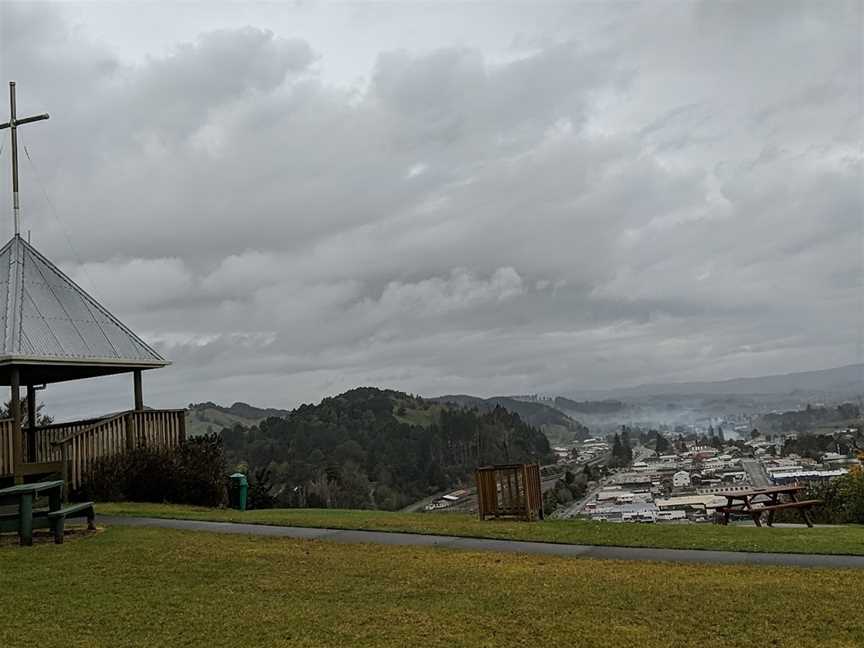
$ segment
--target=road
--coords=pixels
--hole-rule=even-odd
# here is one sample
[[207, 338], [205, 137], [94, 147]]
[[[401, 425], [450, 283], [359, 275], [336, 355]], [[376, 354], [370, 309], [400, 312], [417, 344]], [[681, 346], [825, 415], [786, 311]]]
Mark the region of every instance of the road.
[[[607, 477], [599, 482], [595, 488], [587, 492], [583, 498], [575, 501], [564, 510], [555, 516], [561, 519], [569, 519], [584, 512], [585, 506], [589, 503], [594, 500], [598, 492], [611, 481], [611, 477]], [[654, 453], [651, 449], [637, 444], [633, 449], [633, 461], [640, 461], [650, 456]], [[596, 464], [606, 462], [611, 458], [611, 454], [610, 454], [587, 463]]]
[[[561, 519], [568, 519], [582, 513], [586, 505], [595, 498], [596, 495], [606, 484], [609, 478], [600, 480], [595, 488], [588, 491], [584, 497], [575, 501], [562, 511], [558, 512], [555, 517]], [[597, 465], [607, 463], [611, 458], [611, 453], [587, 462], [582, 465]]]
[[767, 487], [771, 485], [767, 475], [761, 463], [755, 459], [742, 458], [741, 461], [742, 468], [747, 472], [753, 486], [757, 488]]
[[555, 517], [562, 519], [568, 519], [580, 514], [583, 512], [586, 505], [593, 500], [606, 483], [602, 479], [595, 488], [587, 492], [585, 496], [582, 498], [573, 502], [572, 504], [562, 511], [558, 512]]

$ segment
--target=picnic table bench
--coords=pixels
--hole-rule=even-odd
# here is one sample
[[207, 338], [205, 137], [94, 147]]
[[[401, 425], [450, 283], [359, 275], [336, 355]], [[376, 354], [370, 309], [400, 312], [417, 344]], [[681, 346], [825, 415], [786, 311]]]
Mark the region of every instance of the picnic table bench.
[[716, 509], [723, 514], [722, 524], [727, 525], [732, 514], [749, 515], [757, 526], [761, 527], [761, 518], [764, 513], [768, 513], [767, 526], [772, 527], [775, 513], [777, 510], [792, 509], [799, 511], [804, 521], [808, 527], [814, 527], [807, 510], [823, 502], [819, 500], [802, 500], [797, 497], [801, 490], [805, 490], [803, 486], [793, 485], [762, 488], [733, 492], [722, 492], [717, 495], [727, 498], [727, 504]]
[[[12, 506], [13, 511], [4, 513], [0, 511], [0, 531], [18, 531], [20, 545], [32, 546], [32, 531], [38, 528], [51, 528], [55, 543], [62, 544], [65, 527], [65, 519], [70, 518], [86, 518], [90, 529], [95, 529], [94, 523], [95, 513], [92, 501], [62, 506], [62, 497], [64, 484], [62, 480], [17, 485], [0, 490], [0, 506]], [[36, 501], [39, 496], [48, 498], [48, 508], [33, 508]]]

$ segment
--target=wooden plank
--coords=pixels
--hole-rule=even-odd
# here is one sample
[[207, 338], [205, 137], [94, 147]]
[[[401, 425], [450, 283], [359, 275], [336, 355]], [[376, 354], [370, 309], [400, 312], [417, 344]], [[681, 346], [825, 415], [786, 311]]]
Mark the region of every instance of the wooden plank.
[[4, 477], [12, 475], [14, 471], [13, 458], [12, 419], [4, 419], [0, 421], [0, 476]]
[[803, 509], [812, 507], [823, 503], [822, 500], [815, 499], [817, 500], [804, 500], [795, 502], [779, 503], [780, 504], [757, 507], [751, 510], [758, 511], [770, 511], [786, 509], [802, 508]]
[[62, 462], [26, 463], [22, 465], [21, 473], [25, 476], [36, 474], [61, 473], [62, 471]]

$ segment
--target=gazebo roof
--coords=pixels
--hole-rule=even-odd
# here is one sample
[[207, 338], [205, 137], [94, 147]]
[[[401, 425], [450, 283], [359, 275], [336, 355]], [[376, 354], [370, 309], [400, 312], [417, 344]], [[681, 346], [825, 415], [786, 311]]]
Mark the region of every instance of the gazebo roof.
[[40, 384], [165, 366], [170, 363], [144, 342], [21, 237], [16, 235], [0, 250], [0, 384], [9, 384], [9, 368], [16, 365], [20, 370], [22, 384]]

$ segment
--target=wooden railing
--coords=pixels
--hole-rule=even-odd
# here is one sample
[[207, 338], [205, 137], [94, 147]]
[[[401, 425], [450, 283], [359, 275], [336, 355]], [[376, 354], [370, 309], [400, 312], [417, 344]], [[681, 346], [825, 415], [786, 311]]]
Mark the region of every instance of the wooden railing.
[[[36, 463], [61, 461], [61, 449], [55, 443], [96, 423], [105, 421], [108, 417], [97, 418], [40, 426], [35, 429], [35, 456], [30, 456], [25, 443], [25, 462]], [[26, 427], [24, 431], [25, 436], [30, 433]]]
[[14, 428], [12, 419], [2, 419], [0, 422], [0, 477], [8, 476], [13, 474], [14, 470], [13, 437], [13, 432]]
[[129, 412], [132, 418], [135, 432], [135, 442], [138, 447], [154, 447], [173, 448], [179, 446], [185, 438], [185, 410], [146, 410]]
[[[68, 484], [67, 492], [78, 488], [97, 460], [117, 455], [138, 448], [173, 448], [179, 446], [185, 438], [185, 410], [145, 410], [126, 412], [96, 421], [51, 442], [51, 453], [59, 451], [63, 469], [63, 478]], [[53, 454], [46, 454], [44, 459], [48, 461]]]
[[[173, 448], [179, 446], [185, 438], [185, 410], [145, 410], [141, 411], [129, 411], [101, 418], [70, 422], [39, 427], [35, 431], [35, 453], [29, 452], [22, 438], [22, 448], [25, 474], [38, 472], [40, 468], [59, 470], [62, 462], [63, 477], [67, 482], [66, 492], [79, 488], [97, 460], [121, 454], [135, 448]], [[0, 420], [0, 477], [11, 477], [15, 472], [13, 445], [13, 423], [11, 419]], [[30, 430], [24, 429], [23, 435], [27, 435]]]

